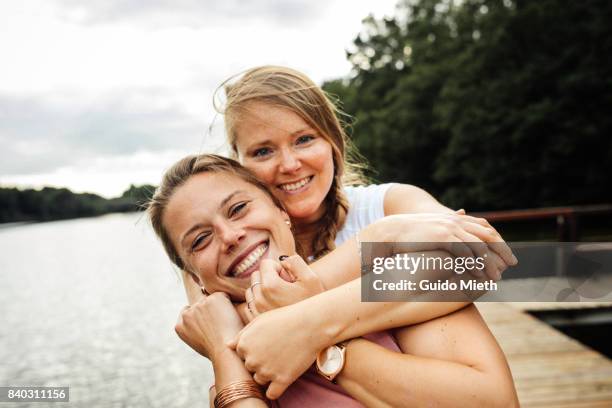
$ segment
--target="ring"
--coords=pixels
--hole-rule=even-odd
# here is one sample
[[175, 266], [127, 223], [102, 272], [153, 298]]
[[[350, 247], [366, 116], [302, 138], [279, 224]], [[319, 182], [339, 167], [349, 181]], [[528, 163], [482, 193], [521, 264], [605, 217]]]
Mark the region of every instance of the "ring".
[[259, 281], [255, 281], [250, 287], [251, 291], [256, 285], [262, 284], [263, 283]]

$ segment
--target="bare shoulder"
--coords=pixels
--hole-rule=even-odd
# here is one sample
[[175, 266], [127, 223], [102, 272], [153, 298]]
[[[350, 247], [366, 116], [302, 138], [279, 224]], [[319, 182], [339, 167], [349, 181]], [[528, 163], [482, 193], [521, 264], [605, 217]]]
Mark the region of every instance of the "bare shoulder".
[[451, 212], [451, 210], [443, 205], [425, 190], [416, 186], [408, 184], [395, 184], [390, 187], [385, 196], [384, 205], [384, 210], [386, 215], [406, 213], [441, 212]]

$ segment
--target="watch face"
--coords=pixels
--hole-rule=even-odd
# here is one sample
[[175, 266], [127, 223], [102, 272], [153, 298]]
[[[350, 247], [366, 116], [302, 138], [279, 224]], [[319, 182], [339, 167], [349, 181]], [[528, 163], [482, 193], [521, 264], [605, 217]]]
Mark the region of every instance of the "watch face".
[[321, 357], [320, 366], [320, 370], [326, 374], [330, 375], [335, 373], [341, 368], [343, 360], [340, 348], [336, 346], [332, 346], [327, 348]]

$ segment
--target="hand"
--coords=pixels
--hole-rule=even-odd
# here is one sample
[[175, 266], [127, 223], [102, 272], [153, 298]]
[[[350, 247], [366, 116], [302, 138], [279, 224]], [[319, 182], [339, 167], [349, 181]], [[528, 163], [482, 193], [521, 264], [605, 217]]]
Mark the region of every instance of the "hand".
[[[444, 250], [457, 257], [480, 257], [485, 258], [485, 272], [489, 278], [497, 280], [508, 266], [515, 265], [517, 261], [511, 250], [494, 228], [484, 219], [465, 215], [463, 210], [453, 213], [399, 214], [385, 217], [370, 225], [360, 232], [360, 237], [363, 241], [382, 242], [390, 242], [395, 244], [389, 246], [387, 254], [377, 254], [377, 256], [390, 256], [397, 253], [437, 250]], [[489, 251], [497, 254], [496, 260], [501, 259], [503, 263], [489, 261]], [[473, 270], [475, 276], [483, 276], [478, 270]]]
[[[293, 309], [298, 305], [291, 305], [286, 307], [272, 310], [259, 316], [240, 331], [233, 341], [227, 344], [244, 360], [246, 369], [255, 374], [253, 378], [258, 384], [263, 385], [270, 383], [266, 393], [267, 398], [276, 399], [299, 377], [309, 368], [316, 359], [318, 352], [334, 341], [318, 334], [320, 327], [318, 317], [307, 313], [296, 314], [298, 309]], [[291, 341], [282, 341], [286, 345], [290, 344], [290, 347], [278, 347], [278, 338]]]
[[258, 271], [254, 272], [251, 276], [251, 287], [245, 291], [245, 298], [249, 306], [248, 309], [254, 317], [267, 311], [292, 304], [325, 291], [325, 287], [319, 278], [299, 255], [293, 255], [280, 262], [269, 259], [262, 260]]
[[197, 352], [213, 361], [221, 353], [227, 349], [227, 342], [233, 339], [244, 326], [229, 298], [225, 293], [218, 292], [202, 298], [193, 305], [185, 307], [181, 312], [175, 327], [175, 331], [182, 340]]

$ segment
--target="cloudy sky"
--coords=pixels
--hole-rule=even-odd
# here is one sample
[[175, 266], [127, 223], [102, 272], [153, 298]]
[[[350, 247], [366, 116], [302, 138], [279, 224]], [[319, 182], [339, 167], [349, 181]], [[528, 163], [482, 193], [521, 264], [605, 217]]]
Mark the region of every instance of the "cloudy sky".
[[287, 65], [305, 72], [317, 82], [346, 75], [351, 71], [344, 54], [361, 28], [361, 20], [370, 13], [379, 16], [392, 14], [396, 0], [250, 0], [91, 0], [22, 0], [0, 2], [0, 186], [66, 186], [75, 191], [91, 191], [110, 197], [118, 195], [132, 183], [157, 183], [164, 169], [184, 155], [202, 151], [223, 152], [222, 119], [215, 116], [212, 106], [212, 95], [219, 84], [228, 77], [250, 67], [265, 64]]

